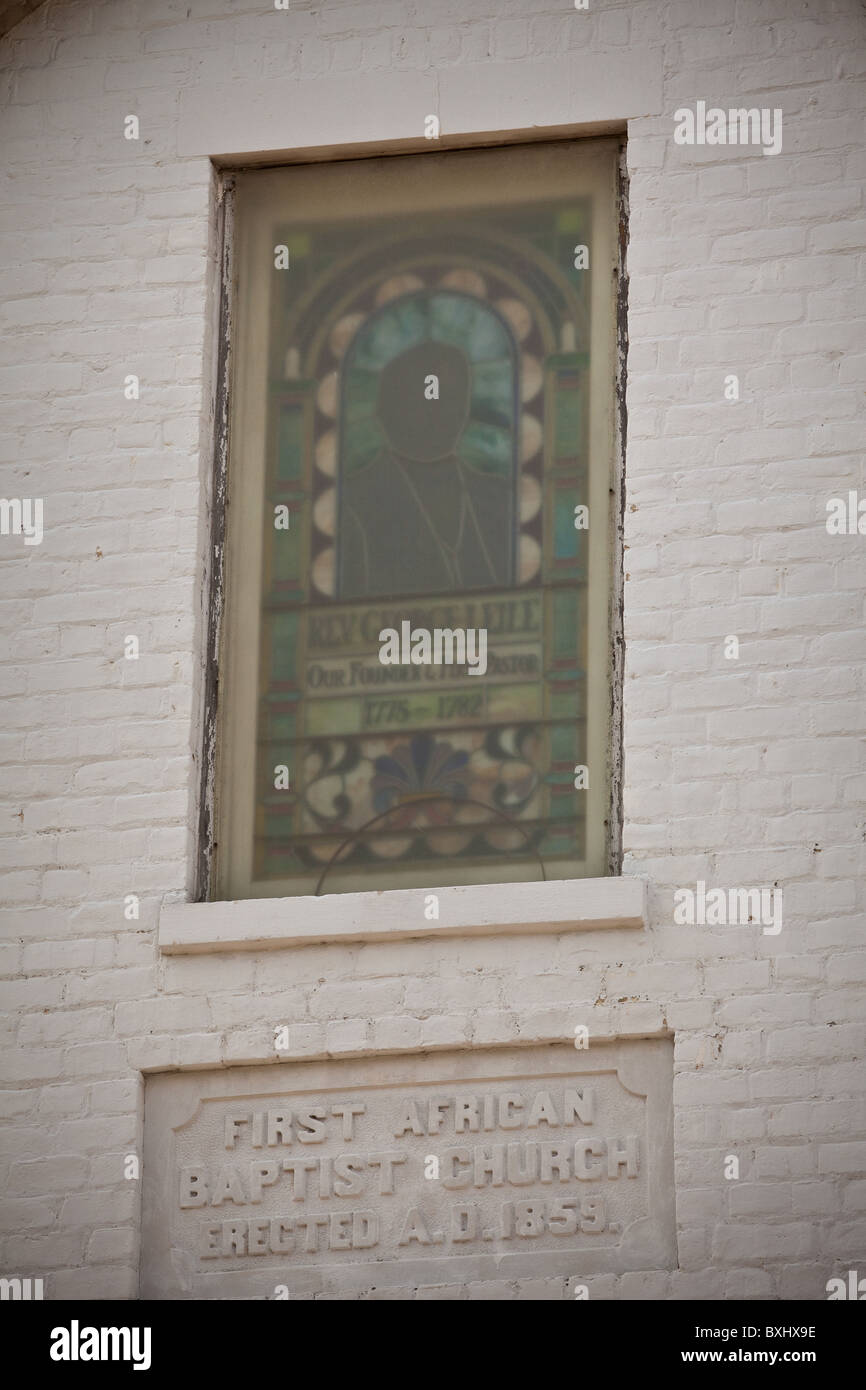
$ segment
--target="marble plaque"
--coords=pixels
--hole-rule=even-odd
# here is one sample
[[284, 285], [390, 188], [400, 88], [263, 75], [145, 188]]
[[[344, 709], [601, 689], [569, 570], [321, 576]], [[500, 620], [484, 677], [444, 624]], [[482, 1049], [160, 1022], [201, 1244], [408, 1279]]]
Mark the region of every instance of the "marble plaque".
[[413, 1289], [423, 1286], [674, 1267], [675, 1237], [672, 1144], [672, 1044], [666, 1038], [595, 1044], [581, 1051], [569, 1040], [560, 1044], [314, 1062], [153, 1075], [146, 1080], [142, 1298], [158, 1299], [355, 1297], [374, 1289]]

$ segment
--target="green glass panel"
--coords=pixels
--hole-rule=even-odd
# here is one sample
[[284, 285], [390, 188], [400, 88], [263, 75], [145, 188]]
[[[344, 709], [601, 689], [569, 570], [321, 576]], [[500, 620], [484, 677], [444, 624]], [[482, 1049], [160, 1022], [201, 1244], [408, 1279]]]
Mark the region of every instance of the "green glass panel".
[[560, 589], [555, 592], [553, 598], [553, 658], [559, 661], [570, 658], [574, 655], [578, 636], [578, 595], [574, 589]]
[[281, 584], [299, 580], [300, 574], [301, 534], [300, 528], [301, 514], [296, 512], [291, 515], [289, 528], [285, 530], [275, 530], [272, 552], [272, 576], [275, 583]]
[[571, 760], [574, 750], [574, 728], [569, 726], [555, 726], [551, 732], [551, 753], [554, 761]]
[[459, 450], [460, 457], [479, 471], [507, 478], [513, 472], [513, 437], [510, 431], [496, 426], [471, 420], [462, 434]]
[[509, 427], [513, 416], [513, 377], [510, 371], [510, 363], [506, 357], [486, 362], [475, 363], [473, 370], [471, 409], [473, 418], [481, 422]]
[[433, 340], [460, 347], [474, 364], [491, 359], [501, 359], [511, 355], [511, 340], [502, 322], [486, 305], [464, 296], [440, 294], [432, 297], [430, 309], [430, 335]]
[[577, 490], [558, 487], [555, 494], [554, 511], [554, 554], [558, 561], [575, 560], [578, 555], [580, 533], [575, 527], [575, 508], [578, 498]]
[[271, 640], [272, 662], [271, 667], [273, 679], [279, 682], [292, 682], [295, 677], [295, 659], [299, 619], [296, 613], [274, 615], [271, 620]]
[[358, 367], [377, 373], [406, 348], [417, 344], [429, 337], [429, 307], [425, 298], [412, 297], [398, 301], [372, 319], [367, 329], [359, 334], [357, 345], [353, 350], [354, 360]]
[[268, 723], [269, 741], [283, 747], [289, 747], [295, 739], [296, 721], [294, 714], [281, 713], [269, 711]]
[[[581, 717], [583, 710], [583, 681], [578, 685], [569, 685], [563, 690], [558, 689], [551, 692], [549, 698], [549, 714], [552, 719], [571, 718]], [[554, 674], [559, 678], [559, 671]]]
[[572, 388], [567, 389], [560, 383], [556, 392], [555, 405], [555, 453], [557, 457], [571, 457], [579, 452], [581, 444], [582, 412], [580, 391]]
[[377, 393], [380, 379], [380, 372], [356, 366], [344, 374], [344, 408], [354, 423], [360, 418], [371, 418], [375, 414]]
[[303, 454], [302, 442], [303, 414], [301, 406], [284, 404], [280, 407], [278, 425], [277, 476], [280, 481], [296, 481], [302, 476]]
[[374, 460], [384, 447], [385, 439], [378, 420], [370, 419], [352, 419], [347, 426], [349, 437], [344, 454], [345, 463], [343, 472], [347, 475], [365, 467]]

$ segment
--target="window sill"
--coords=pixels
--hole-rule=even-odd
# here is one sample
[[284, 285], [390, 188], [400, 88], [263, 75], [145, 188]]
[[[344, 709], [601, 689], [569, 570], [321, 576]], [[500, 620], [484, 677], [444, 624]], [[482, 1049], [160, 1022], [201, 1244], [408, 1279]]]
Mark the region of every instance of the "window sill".
[[[159, 921], [159, 948], [167, 954], [276, 949], [338, 941], [346, 943], [549, 932], [557, 933], [646, 926], [646, 881], [633, 876], [403, 890], [192, 904], [164, 902]], [[430, 921], [423, 915], [431, 893], [438, 898], [439, 919]]]

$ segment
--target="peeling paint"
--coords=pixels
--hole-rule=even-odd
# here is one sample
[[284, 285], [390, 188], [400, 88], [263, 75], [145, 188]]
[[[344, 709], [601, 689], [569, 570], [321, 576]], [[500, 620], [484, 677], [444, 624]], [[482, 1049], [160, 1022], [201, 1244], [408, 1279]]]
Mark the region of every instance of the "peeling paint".
[[628, 286], [627, 255], [629, 214], [627, 152], [625, 142], [620, 148], [617, 195], [618, 217], [618, 248], [616, 278], [616, 394], [615, 445], [616, 473], [613, 482], [613, 559], [611, 583], [610, 660], [611, 717], [610, 722], [611, 765], [608, 834], [608, 873], [616, 876], [622, 873], [623, 771], [624, 754], [623, 735], [624, 627], [623, 557], [626, 486], [628, 310]]
[[232, 321], [234, 176], [226, 175], [218, 180], [216, 206], [218, 219], [217, 242], [221, 259], [218, 322], [217, 361], [215, 391], [214, 463], [208, 574], [205, 581], [208, 588], [208, 631], [206, 653], [203, 731], [203, 750], [199, 807], [197, 867], [195, 902], [207, 901], [210, 895], [214, 852], [214, 806], [219, 685], [219, 653], [223, 611], [229, 419], [229, 405]]

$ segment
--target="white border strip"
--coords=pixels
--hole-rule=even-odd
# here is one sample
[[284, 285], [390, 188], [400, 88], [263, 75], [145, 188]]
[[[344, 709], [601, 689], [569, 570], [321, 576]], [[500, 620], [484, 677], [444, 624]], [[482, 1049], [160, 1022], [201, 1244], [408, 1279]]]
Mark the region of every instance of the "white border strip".
[[[385, 891], [193, 904], [165, 901], [159, 920], [159, 948], [166, 954], [281, 948], [327, 942], [385, 941], [418, 938], [581, 931], [612, 928], [646, 928], [646, 880], [635, 877], [600, 878]], [[424, 911], [432, 894], [438, 899], [439, 919], [427, 920]]]

